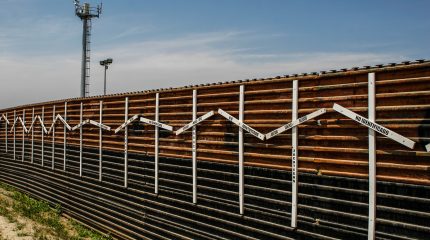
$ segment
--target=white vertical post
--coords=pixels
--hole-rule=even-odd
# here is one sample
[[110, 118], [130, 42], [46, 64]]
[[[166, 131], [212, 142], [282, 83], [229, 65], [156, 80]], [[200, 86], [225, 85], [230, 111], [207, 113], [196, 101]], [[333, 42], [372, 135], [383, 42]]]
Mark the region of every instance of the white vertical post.
[[[297, 162], [298, 150], [298, 126], [292, 128], [292, 195], [291, 218], [291, 227], [296, 228], [297, 226], [297, 193], [298, 189], [297, 172], [298, 166]], [[298, 116], [298, 80], [293, 80], [292, 101], [292, 121], [296, 120]]]
[[[82, 158], [83, 154], [82, 152], [83, 150], [83, 127], [81, 124], [80, 129], [80, 159], [79, 172], [81, 178], [82, 176], [83, 169], [82, 171], [83, 160]], [[83, 121], [83, 102], [81, 102], [80, 107], [80, 123], [84, 122]]]
[[[376, 150], [375, 131], [369, 128], [368, 130], [369, 140], [369, 207], [368, 230], [368, 239], [371, 240], [375, 239], [375, 231], [376, 209]], [[369, 73], [368, 76], [368, 120], [375, 122], [375, 73]]]
[[[34, 161], [34, 125], [32, 126], [31, 135], [31, 162], [33, 165]], [[32, 110], [32, 115], [31, 120], [32, 118], [32, 123], [33, 123], [35, 118], [34, 113], [35, 115], [35, 111], [34, 106]]]
[[[159, 175], [158, 177], [159, 171], [159, 130], [157, 126], [155, 124], [155, 151], [154, 149], [155, 157], [155, 181], [155, 194], [158, 194], [159, 186]], [[158, 122], [159, 122], [159, 93], [156, 93], [155, 112], [155, 121]]]
[[[44, 130], [41, 124], [41, 141], [42, 139], [41, 146], [41, 165], [44, 166]], [[42, 115], [41, 119], [43, 124], [44, 124], [44, 106], [42, 106]]]
[[[66, 171], [66, 155], [67, 139], [67, 129], [65, 125], [64, 126], [64, 133], [63, 150], [63, 171]], [[65, 102], [64, 111], [64, 120], [67, 121], [67, 102]]]
[[[128, 125], [126, 125], [124, 129], [124, 187], [127, 188], [128, 186]], [[127, 96], [125, 99], [125, 113], [124, 118], [126, 123], [127, 122], [129, 113], [128, 114], [129, 103], [129, 99]]]
[[[193, 186], [193, 203], [196, 204], [197, 202], [197, 130], [196, 126], [193, 126], [192, 131], [192, 166]], [[193, 90], [193, 111], [192, 120], [195, 121], [197, 117], [197, 90]]]
[[52, 145], [51, 149], [52, 159], [52, 170], [54, 170], [55, 158], [55, 121], [54, 123], [55, 119], [55, 113], [56, 107], [54, 104], [53, 109], [52, 115], [53, 119], [52, 134]]
[[25, 123], [25, 109], [23, 109], [23, 116], [22, 121], [23, 125], [22, 134], [22, 162], [24, 162], [25, 152], [25, 127], [24, 129]]
[[[99, 128], [99, 180], [101, 183], [102, 179], [102, 150], [103, 152], [102, 145], [102, 138], [103, 138], [102, 134], [103, 129], [101, 128]], [[103, 100], [101, 100], [100, 103], [99, 116], [99, 120], [100, 124], [102, 124], [103, 118], [102, 113], [103, 115]]]
[[[239, 196], [240, 214], [244, 214], [244, 140], [243, 129], [239, 127], [239, 180]], [[244, 85], [240, 86], [239, 108], [239, 121], [243, 122], [244, 120]]]
[[13, 147], [14, 151], [13, 155], [13, 159], [16, 160], [16, 124], [17, 126], [16, 119], [16, 110], [14, 110], [14, 123], [13, 138], [14, 142], [13, 140]]
[[[8, 151], [8, 125], [6, 120], [5, 126], [5, 148], [7, 154]], [[8, 118], [8, 113], [6, 113], [6, 119]]]

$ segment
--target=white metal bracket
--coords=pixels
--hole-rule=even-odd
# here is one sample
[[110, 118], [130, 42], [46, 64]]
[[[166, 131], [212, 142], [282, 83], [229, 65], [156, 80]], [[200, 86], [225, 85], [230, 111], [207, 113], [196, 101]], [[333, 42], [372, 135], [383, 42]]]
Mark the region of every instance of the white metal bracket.
[[7, 118], [3, 113], [1, 117], [0, 115], [0, 122], [3, 118], [7, 124], [10, 124], [9, 120]]
[[108, 126], [98, 122], [91, 120], [89, 120], [89, 124], [92, 125], [99, 127], [99, 128], [104, 130], [109, 131], [111, 130], [111, 127]]
[[13, 124], [11, 129], [10, 131], [11, 133], [15, 130], [16, 124], [19, 121], [21, 124], [25, 133], [28, 133], [29, 130], [26, 128], [25, 124], [22, 119], [21, 117], [16, 117]]
[[219, 108], [217, 112], [228, 120], [232, 122], [244, 130], [248, 132], [252, 135], [260, 139], [260, 140], [264, 140], [265, 136], [265, 135], [259, 132], [248, 125], [237, 119], [229, 114], [223, 110]]
[[197, 125], [203, 121], [209, 118], [215, 114], [214, 111], [211, 111], [205, 114], [193, 121], [184, 126], [176, 131], [176, 135], [178, 135], [182, 133], [196, 125]]
[[399, 134], [380, 125], [362, 116], [357, 114], [352, 111], [337, 104], [334, 104], [333, 109], [338, 112], [367, 127], [375, 131], [380, 133], [385, 136], [411, 149], [413, 149], [415, 144], [415, 142]]
[[428, 153], [429, 151], [430, 153], [430, 143], [425, 146]]
[[159, 122], [157, 121], [155, 121], [142, 117], [141, 116], [140, 121], [150, 125], [152, 125], [165, 129], [169, 131], [173, 131], [173, 127]]
[[82, 127], [89, 124], [89, 125], [93, 125], [105, 130], [110, 131], [111, 129], [112, 128], [108, 126], [97, 122], [89, 119], [87, 119], [83, 121], [77, 125], [70, 129], [73, 131]]
[[85, 120], [76, 125], [77, 126], [72, 127], [72, 131], [74, 131], [80, 128], [88, 123], [89, 123], [89, 119], [88, 119], [86, 120]]
[[48, 129], [48, 133], [49, 135], [51, 131], [52, 131], [55, 124], [58, 120], [70, 131], [72, 130], [71, 126], [68, 124], [60, 114], [57, 114], [56, 118], [54, 120], [51, 125], [49, 131]]
[[129, 119], [120, 126], [117, 128], [116, 128], [114, 132], [116, 133], [114, 134], [116, 134], [130, 124], [137, 119], [138, 119], [139, 115], [135, 115]]
[[307, 121], [326, 113], [326, 109], [324, 108], [322, 108], [307, 115], [293, 121], [281, 127], [270, 132], [265, 136], [267, 140], [276, 136], [290, 129]]
[[76, 131], [75, 130], [82, 127], [86, 124], [90, 122], [90, 120], [88, 119], [86, 120], [81, 122], [77, 125], [73, 127], [72, 126], [72, 131]]
[[44, 133], [47, 134], [48, 134], [48, 131], [45, 126], [39, 114], [38, 116], [37, 116], [34, 118], [30, 127], [28, 130], [29, 131], [31, 131], [33, 129], [36, 122], [38, 120], [41, 126]]

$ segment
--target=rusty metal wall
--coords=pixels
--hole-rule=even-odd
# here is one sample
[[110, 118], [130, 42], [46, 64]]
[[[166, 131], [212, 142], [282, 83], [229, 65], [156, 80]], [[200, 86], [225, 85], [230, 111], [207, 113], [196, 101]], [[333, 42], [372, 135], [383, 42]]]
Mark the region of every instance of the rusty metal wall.
[[[67, 214], [120, 238], [140, 239], [189, 238], [214, 239], [230, 238], [245, 239], [332, 239], [367, 239], [368, 222], [369, 194], [376, 195], [376, 239], [427, 239], [430, 235], [427, 224], [430, 218], [429, 200], [430, 194], [430, 154], [425, 147], [430, 141], [430, 61], [417, 61], [325, 72], [184, 87], [79, 99], [71, 99], [35, 104], [0, 110], [0, 179], [39, 198], [63, 205]], [[156, 132], [153, 126], [136, 121], [129, 125], [127, 140], [123, 131], [113, 132], [127, 119], [135, 115], [154, 120], [156, 116], [156, 95], [159, 94], [159, 121], [179, 129], [192, 120], [193, 90], [197, 91], [197, 116], [222, 109], [239, 119], [239, 88], [244, 85], [244, 122], [262, 133], [268, 133], [292, 120], [292, 96], [293, 80], [297, 80], [299, 88], [298, 117], [303, 116], [321, 108], [327, 108], [327, 113], [298, 126], [299, 197], [297, 229], [289, 227], [293, 216], [290, 210], [292, 204], [291, 160], [292, 136], [290, 130], [269, 140], [261, 140], [245, 132], [244, 142], [245, 178], [245, 214], [239, 213], [238, 170], [239, 140], [238, 127], [217, 113], [197, 126], [197, 186], [198, 204], [192, 203], [192, 136], [191, 131], [178, 135], [171, 131], [159, 130], [159, 192], [155, 194], [155, 160]], [[376, 154], [378, 184], [376, 193], [369, 192], [368, 171], [368, 129], [338, 113], [332, 108], [335, 102], [367, 118], [368, 109], [368, 73], [376, 73], [376, 122], [416, 142], [415, 147], [410, 149], [377, 133]], [[103, 164], [101, 169], [99, 159], [100, 129], [93, 125], [84, 125], [81, 152], [79, 127], [73, 131], [65, 131], [63, 123], [56, 123], [55, 133], [44, 134], [40, 124], [36, 123], [32, 131], [27, 132], [35, 116], [40, 116], [48, 130], [57, 114], [62, 115], [73, 128], [81, 122], [80, 106], [83, 106], [82, 120], [100, 121], [100, 101], [102, 101], [102, 122], [113, 130], [102, 130]], [[12, 130], [15, 117], [22, 117], [24, 124], [17, 122]], [[124, 152], [128, 150], [126, 164]]]
[[[325, 72], [278, 77], [274, 78], [249, 80], [131, 93], [81, 99], [72, 99], [35, 104], [0, 110], [0, 114], [5, 114], [12, 123], [14, 111], [22, 118], [24, 110], [27, 129], [31, 123], [33, 107], [36, 115], [41, 115], [44, 107], [45, 124], [48, 128], [52, 122], [54, 105], [56, 114], [64, 115], [64, 106], [67, 101], [67, 120], [71, 126], [78, 125], [80, 117], [80, 103], [84, 103], [83, 119], [99, 120], [99, 102], [103, 99], [103, 123], [114, 129], [124, 123], [125, 98], [129, 96], [129, 117], [138, 114], [150, 119], [155, 119], [155, 94], [160, 93], [160, 122], [171, 125], [176, 130], [192, 120], [192, 90], [197, 89], [198, 116], [212, 110], [216, 111], [221, 108], [237, 118], [239, 106], [239, 85], [245, 85], [245, 107], [244, 122], [262, 133], [267, 133], [291, 121], [292, 81], [299, 80], [299, 117], [321, 108], [327, 108], [327, 113], [314, 120], [309, 121], [299, 126], [299, 171], [321, 175], [332, 175], [362, 178], [366, 178], [368, 171], [367, 129], [333, 110], [333, 104], [337, 103], [367, 117], [367, 76], [369, 72], [376, 72], [376, 122], [417, 142], [415, 148], [411, 150], [381, 135], [377, 134], [377, 180], [382, 180], [429, 185], [430, 152], [426, 152], [425, 145], [430, 142], [430, 63], [426, 61], [419, 61]], [[198, 126], [197, 157], [199, 161], [210, 161], [224, 163], [238, 163], [238, 127], [217, 114]], [[291, 170], [291, 132], [287, 132], [269, 140], [262, 141], [249, 134], [245, 134], [245, 165], [252, 166]], [[191, 136], [189, 132], [177, 136], [172, 132], [161, 130], [159, 142], [160, 157], [191, 158]], [[129, 126], [128, 147], [130, 152], [154, 156], [154, 127], [136, 122]], [[124, 132], [103, 131], [103, 149], [107, 150], [120, 151], [124, 150]], [[83, 132], [83, 147], [99, 147], [99, 129], [93, 126], [85, 126]], [[68, 131], [66, 136], [68, 145], [79, 145], [79, 131]], [[63, 126], [58, 124], [56, 128], [55, 143], [61, 144], [64, 140]], [[41, 127], [36, 125], [34, 135], [35, 142], [41, 141]], [[0, 127], [0, 139], [5, 139], [5, 126], [2, 120]], [[16, 139], [22, 139], [22, 126], [17, 126], [16, 131]], [[44, 145], [51, 145], [52, 135], [44, 135]], [[24, 134], [24, 141], [31, 141], [31, 134]], [[7, 132], [7, 138], [12, 139], [14, 134]]]
[[[367, 234], [368, 182], [364, 179], [318, 175], [307, 173], [299, 173], [299, 188], [298, 221], [296, 230], [290, 227], [291, 213], [291, 171], [252, 167], [245, 167], [245, 215], [239, 214], [237, 195], [238, 165], [202, 161], [198, 162], [198, 204], [192, 204], [191, 169], [190, 159], [160, 158], [160, 194], [154, 194], [154, 158], [139, 154], [129, 154], [129, 188], [123, 188], [123, 152], [105, 151], [103, 182], [98, 180], [98, 149], [83, 148], [84, 164], [83, 176], [79, 177], [79, 148], [71, 146], [67, 149], [68, 163], [65, 173], [62, 169], [62, 144], [56, 146], [55, 170], [51, 170], [51, 145], [45, 148], [45, 166], [41, 167], [41, 143], [36, 144], [36, 156], [32, 165], [28, 154], [22, 162], [21, 159], [13, 160], [13, 151], [3, 152], [4, 144], [0, 142], [0, 181], [5, 182], [35, 197], [49, 201], [52, 205], [60, 204], [65, 213], [90, 226], [120, 239], [325, 239], [368, 239]], [[430, 218], [430, 186], [406, 184], [378, 181], [376, 239], [430, 239], [430, 231], [428, 225]], [[17, 141], [17, 150], [22, 148], [21, 142]], [[28, 149], [31, 145], [27, 142], [24, 147]]]

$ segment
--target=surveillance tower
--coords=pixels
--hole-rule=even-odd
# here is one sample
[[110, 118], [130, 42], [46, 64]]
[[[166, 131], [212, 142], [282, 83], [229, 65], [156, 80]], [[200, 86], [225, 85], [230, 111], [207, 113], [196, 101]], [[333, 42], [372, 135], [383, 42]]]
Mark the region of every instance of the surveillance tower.
[[102, 4], [98, 5], [94, 8], [95, 7], [90, 7], [90, 3], [85, 3], [81, 5], [79, 0], [74, 0], [75, 8], [75, 14], [82, 20], [83, 24], [83, 28], [82, 47], [83, 47], [82, 54], [81, 77], [81, 97], [85, 97], [89, 96], [90, 64], [90, 48], [91, 26], [91, 19], [95, 17], [99, 18], [102, 11]]

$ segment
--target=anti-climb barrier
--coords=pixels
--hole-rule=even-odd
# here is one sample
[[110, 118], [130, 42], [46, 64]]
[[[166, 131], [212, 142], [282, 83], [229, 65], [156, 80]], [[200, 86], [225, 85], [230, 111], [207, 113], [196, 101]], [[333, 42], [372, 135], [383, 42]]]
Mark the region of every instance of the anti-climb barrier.
[[[398, 156], [412, 156], [413, 164], [408, 169], [419, 172], [430, 167], [430, 163], [423, 159], [429, 157], [430, 146], [428, 134], [430, 105], [424, 100], [429, 94], [430, 69], [428, 63], [408, 64], [401, 67], [355, 70], [350, 74], [333, 74], [324, 80], [324, 74], [310, 77], [287, 77], [268, 80], [217, 85], [211, 93], [211, 87], [197, 87], [190, 93], [187, 89], [155, 92], [155, 101], [151, 98], [152, 92], [115, 96], [71, 100], [27, 106], [3, 110], [0, 121], [4, 126], [4, 152], [7, 153], [9, 144], [8, 135], [13, 133], [13, 160], [17, 159], [17, 137], [21, 137], [21, 161], [25, 160], [26, 154], [30, 154], [30, 163], [34, 164], [34, 144], [39, 141], [41, 148], [41, 166], [44, 166], [45, 135], [51, 135], [51, 170], [55, 170], [56, 146], [63, 143], [63, 172], [67, 172], [68, 148], [79, 146], [79, 177], [83, 177], [85, 169], [83, 153], [85, 148], [98, 148], [98, 181], [102, 183], [104, 178], [103, 149], [120, 152], [120, 143], [123, 139], [123, 188], [129, 188], [129, 153], [145, 153], [154, 158], [153, 179], [154, 194], [159, 195], [163, 184], [160, 180], [160, 148], [162, 157], [184, 158], [183, 151], [191, 153], [192, 168], [191, 175], [191, 203], [198, 206], [199, 188], [199, 173], [197, 160], [227, 162], [221, 155], [237, 157], [238, 171], [237, 193], [239, 214], [246, 217], [246, 159], [250, 158], [249, 166], [287, 169], [291, 174], [291, 196], [285, 195], [285, 203], [291, 205], [289, 228], [300, 230], [298, 223], [300, 212], [299, 170], [309, 173], [309, 166], [321, 162], [329, 175], [334, 175], [363, 178], [364, 174], [353, 169], [342, 170], [347, 166], [368, 166], [368, 194], [367, 239], [375, 239], [377, 216], [377, 167], [392, 168], [399, 164]], [[397, 181], [396, 177], [412, 184], [430, 185], [428, 170], [416, 175], [412, 172], [405, 179], [397, 170], [392, 173], [383, 169], [383, 180]], [[351, 143], [367, 139], [367, 149]], [[52, 120], [45, 119], [47, 107], [52, 115]], [[276, 154], [280, 149], [291, 150], [289, 154]], [[27, 138], [31, 138], [31, 149], [25, 148]], [[186, 131], [192, 129], [190, 146]], [[64, 112], [56, 112], [57, 107], [64, 105]], [[363, 153], [368, 153], [368, 160], [364, 163]], [[358, 125], [368, 129], [367, 136]], [[327, 158], [326, 152], [333, 154], [333, 159]], [[25, 115], [29, 108], [32, 112], [31, 117]], [[281, 161], [272, 161], [278, 156], [283, 157]], [[217, 87], [224, 87], [226, 91], [217, 91]], [[287, 107], [287, 111], [279, 110], [280, 106]], [[7, 119], [13, 110], [13, 120]], [[331, 145], [330, 141], [336, 141], [339, 145]], [[160, 100], [164, 102], [171, 101], [166, 105], [160, 104]], [[399, 111], [410, 111], [410, 116]], [[56, 128], [63, 130], [61, 137]], [[404, 96], [410, 96], [409, 100], [402, 100]], [[321, 157], [311, 151], [323, 153]], [[367, 118], [361, 114], [367, 110]], [[284, 162], [290, 159], [290, 167]], [[396, 74], [405, 77], [396, 79]], [[206, 155], [199, 158], [198, 152]], [[271, 100], [270, 96], [276, 96], [276, 100]], [[21, 135], [16, 131], [22, 127]], [[384, 104], [378, 108], [377, 102]], [[74, 133], [79, 129], [79, 137]], [[321, 175], [321, 171], [317, 170], [317, 175]], [[384, 150], [377, 150], [380, 145]], [[149, 137], [143, 134], [154, 134]], [[317, 95], [321, 91], [323, 96]]]

